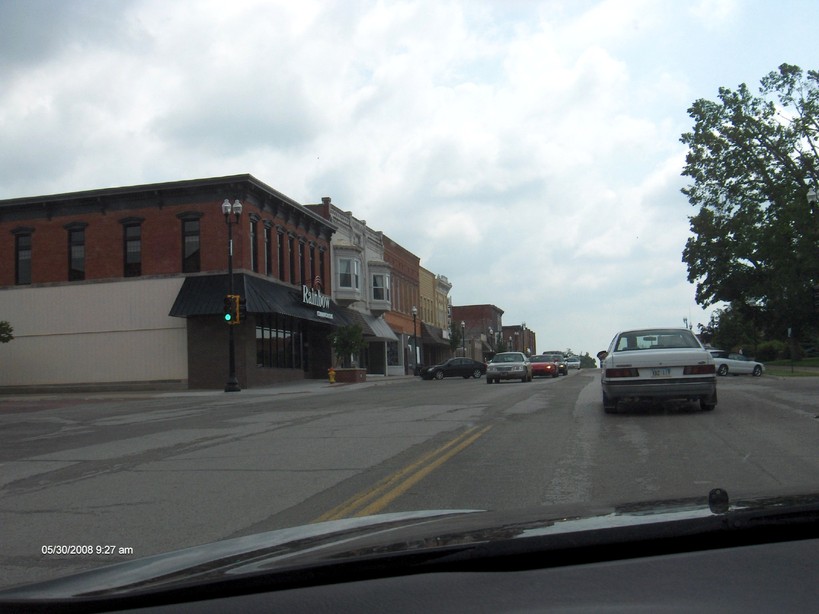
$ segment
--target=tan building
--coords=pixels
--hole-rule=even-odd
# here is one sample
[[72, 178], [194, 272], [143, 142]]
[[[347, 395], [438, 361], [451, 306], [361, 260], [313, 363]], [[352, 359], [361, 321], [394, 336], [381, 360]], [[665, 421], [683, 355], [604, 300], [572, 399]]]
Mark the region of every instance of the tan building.
[[420, 364], [427, 366], [440, 363], [453, 355], [450, 343], [449, 316], [449, 292], [452, 286], [445, 277], [436, 274], [420, 266], [419, 273], [419, 280], [421, 308], [418, 313], [421, 320], [420, 341]]

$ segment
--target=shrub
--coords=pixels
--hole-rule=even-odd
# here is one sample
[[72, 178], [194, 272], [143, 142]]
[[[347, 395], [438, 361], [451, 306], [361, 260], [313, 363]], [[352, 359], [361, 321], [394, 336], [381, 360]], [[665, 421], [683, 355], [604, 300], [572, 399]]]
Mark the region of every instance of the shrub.
[[768, 362], [785, 358], [788, 351], [788, 346], [785, 342], [774, 340], [762, 342], [757, 348], [755, 359], [761, 362]]

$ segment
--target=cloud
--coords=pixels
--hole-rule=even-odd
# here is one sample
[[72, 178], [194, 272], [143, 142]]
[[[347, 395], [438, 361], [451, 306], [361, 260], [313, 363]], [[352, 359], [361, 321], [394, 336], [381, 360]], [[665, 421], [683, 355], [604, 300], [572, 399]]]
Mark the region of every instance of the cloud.
[[[248, 172], [300, 202], [318, 202], [323, 195], [420, 256], [424, 267], [451, 279], [455, 304], [496, 302], [511, 322], [526, 321], [546, 346], [597, 352], [619, 326], [642, 319], [678, 325], [684, 315], [704, 322], [681, 259], [692, 212], [681, 193], [684, 150], [678, 136], [690, 127], [686, 109], [695, 98], [715, 96], [717, 87], [760, 78], [783, 61], [801, 62], [788, 32], [818, 16], [816, 7], [806, 4], [798, 17], [754, 3], [704, 1], [697, 4], [640, 0], [606, 0], [597, 2], [460, 0], [196, 1], [133, 0], [128, 2], [48, 2], [0, 3], [0, 134], [0, 193], [5, 197]], [[716, 29], [730, 38], [730, 58]], [[731, 33], [735, 23], [743, 24], [743, 37]]]

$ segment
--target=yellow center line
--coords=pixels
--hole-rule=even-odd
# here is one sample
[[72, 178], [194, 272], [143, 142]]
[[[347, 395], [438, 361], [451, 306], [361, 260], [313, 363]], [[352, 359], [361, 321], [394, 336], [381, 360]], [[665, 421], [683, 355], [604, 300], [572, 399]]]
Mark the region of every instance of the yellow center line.
[[475, 432], [479, 427], [472, 427], [440, 447], [424, 455], [420, 459], [390, 475], [373, 488], [360, 493], [317, 518], [314, 522], [319, 522], [350, 517], [370, 515], [380, 512], [390, 503], [445, 462], [473, 443], [490, 429], [491, 425]]

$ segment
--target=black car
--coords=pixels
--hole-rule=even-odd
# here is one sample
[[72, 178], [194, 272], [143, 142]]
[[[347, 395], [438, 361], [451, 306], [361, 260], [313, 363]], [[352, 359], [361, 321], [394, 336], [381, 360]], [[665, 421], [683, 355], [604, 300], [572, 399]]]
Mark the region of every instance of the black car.
[[452, 358], [442, 363], [424, 368], [421, 372], [421, 377], [426, 380], [435, 379], [441, 380], [445, 377], [462, 377], [466, 379], [470, 377], [479, 378], [486, 373], [486, 364], [469, 358]]

